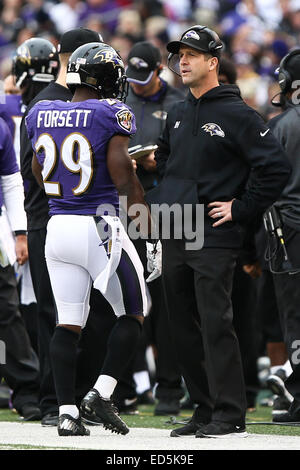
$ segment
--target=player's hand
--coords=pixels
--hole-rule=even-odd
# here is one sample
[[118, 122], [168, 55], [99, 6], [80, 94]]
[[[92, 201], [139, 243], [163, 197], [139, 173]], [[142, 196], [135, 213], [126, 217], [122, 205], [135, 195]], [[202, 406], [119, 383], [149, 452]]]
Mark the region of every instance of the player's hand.
[[155, 158], [154, 151], [153, 151], [147, 155], [144, 156], [139, 158], [138, 160], [138, 164], [142, 166], [145, 170], [150, 172], [155, 171], [156, 167], [156, 163]]
[[154, 243], [146, 242], [147, 258], [147, 271], [151, 273], [146, 280], [147, 284], [148, 283], [156, 279], [161, 275], [162, 269], [162, 248], [161, 243], [158, 239], [158, 242], [153, 244]]
[[137, 169], [137, 163], [135, 159], [131, 159], [133, 167], [136, 172]]
[[244, 265], [243, 264], [243, 269], [246, 274], [250, 275], [251, 278], [256, 279], [261, 276], [262, 272], [261, 266], [260, 265], [258, 261], [252, 264]]
[[27, 261], [28, 257], [28, 253], [27, 236], [25, 235], [17, 235], [16, 238], [15, 249], [16, 253], [17, 261], [19, 265], [22, 265]]
[[216, 201], [208, 204], [208, 207], [211, 207], [212, 209], [208, 214], [211, 218], [216, 219], [220, 219], [211, 226], [215, 227], [219, 226], [227, 222], [232, 221], [232, 216], [231, 209], [234, 199], [230, 200], [232, 201], [222, 202]]

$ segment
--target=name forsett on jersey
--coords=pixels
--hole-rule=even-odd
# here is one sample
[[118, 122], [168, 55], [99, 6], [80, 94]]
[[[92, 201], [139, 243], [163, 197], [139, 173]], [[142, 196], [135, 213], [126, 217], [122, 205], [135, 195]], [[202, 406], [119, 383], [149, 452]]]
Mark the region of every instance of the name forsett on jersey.
[[80, 109], [73, 109], [69, 110], [42, 110], [37, 113], [37, 128], [45, 127], [45, 128], [68, 127], [72, 128], [75, 127], [81, 127], [85, 128], [90, 127], [91, 119], [88, 120], [89, 116], [92, 112], [92, 110]]

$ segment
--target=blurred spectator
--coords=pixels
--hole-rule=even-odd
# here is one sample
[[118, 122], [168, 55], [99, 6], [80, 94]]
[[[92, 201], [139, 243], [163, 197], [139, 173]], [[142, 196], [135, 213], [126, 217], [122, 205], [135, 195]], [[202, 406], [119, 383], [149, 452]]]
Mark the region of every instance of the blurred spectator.
[[100, 15], [103, 26], [110, 32], [114, 32], [117, 25], [118, 17], [122, 10], [118, 4], [115, 0], [85, 0], [84, 7], [82, 11], [79, 16], [79, 22], [78, 26], [82, 25], [82, 23], [87, 21], [91, 17], [95, 15], [97, 16]]
[[110, 38], [110, 45], [120, 54], [122, 58], [124, 63], [127, 64], [127, 60], [129, 52], [133, 45], [133, 42], [131, 37], [126, 35], [118, 34], [115, 35]]
[[136, 42], [142, 39], [143, 36], [141, 19], [137, 11], [133, 10], [123, 10], [118, 17], [118, 23], [116, 29], [116, 33], [126, 35], [132, 39], [132, 41]]
[[53, 6], [49, 12], [49, 15], [51, 19], [56, 26], [56, 28], [59, 34], [62, 34], [67, 31], [76, 28], [79, 21], [79, 16], [84, 8], [84, 4], [79, 0], [64, 0], [59, 3]]

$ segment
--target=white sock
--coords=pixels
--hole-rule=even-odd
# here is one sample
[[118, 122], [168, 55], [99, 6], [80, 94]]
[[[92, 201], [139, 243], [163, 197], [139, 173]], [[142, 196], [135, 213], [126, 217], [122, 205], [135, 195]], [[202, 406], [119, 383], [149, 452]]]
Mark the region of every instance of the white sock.
[[79, 411], [76, 405], [63, 405], [59, 406], [59, 413], [60, 417], [62, 414], [67, 414], [71, 416], [75, 419], [77, 419], [79, 416]]
[[109, 400], [114, 391], [115, 388], [117, 384], [117, 380], [110, 376], [106, 375], [100, 375], [95, 384], [93, 388], [95, 388], [99, 393], [102, 398]]
[[282, 367], [282, 369], [284, 369], [286, 373], [286, 376], [289, 377], [292, 373], [293, 371], [289, 360], [287, 360], [285, 364]]
[[270, 369], [270, 373], [271, 375], [275, 374], [278, 370], [283, 368], [283, 365], [275, 365], [277, 366], [272, 366]]
[[146, 371], [141, 371], [133, 374], [133, 377], [136, 384], [136, 393], [139, 395], [146, 391], [147, 390], [151, 389], [150, 378], [149, 380], [149, 375], [148, 371], [144, 370]]

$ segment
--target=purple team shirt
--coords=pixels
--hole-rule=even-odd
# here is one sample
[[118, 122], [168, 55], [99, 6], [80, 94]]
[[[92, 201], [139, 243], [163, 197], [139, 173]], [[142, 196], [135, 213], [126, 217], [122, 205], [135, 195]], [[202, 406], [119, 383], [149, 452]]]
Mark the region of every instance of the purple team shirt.
[[5, 95], [5, 103], [0, 103], [0, 115], [6, 122], [10, 130], [14, 139], [16, 128], [16, 122], [14, 118], [21, 118], [24, 112], [25, 107], [22, 103], [21, 95]]
[[43, 169], [44, 188], [49, 198], [50, 215], [61, 214], [97, 215], [97, 208], [101, 205], [112, 205], [118, 211], [119, 199], [118, 194], [109, 174], [106, 163], [106, 157], [109, 140], [115, 135], [121, 134], [128, 136], [136, 132], [135, 118], [130, 108], [120, 101], [112, 99], [105, 99], [101, 100], [89, 100], [81, 102], [41, 101], [32, 108], [26, 118], [27, 131], [38, 160]]
[[[5, 123], [4, 119], [0, 117], [0, 176], [5, 176], [16, 173], [19, 169], [16, 158], [15, 152], [13, 146], [13, 142], [11, 134], [7, 124]], [[3, 198], [2, 191], [0, 191], [0, 209], [3, 204]]]
[[[0, 104], [0, 116], [5, 122], [8, 127], [12, 137], [15, 148], [14, 147], [15, 152], [19, 152], [19, 130], [22, 116], [24, 111], [22, 101], [20, 95], [5, 95], [5, 102]], [[1, 185], [0, 186], [0, 208], [3, 203], [3, 197]], [[11, 154], [12, 158], [12, 165], [15, 161], [15, 154]], [[14, 140], [17, 139], [17, 142]]]

